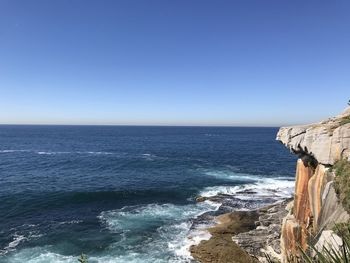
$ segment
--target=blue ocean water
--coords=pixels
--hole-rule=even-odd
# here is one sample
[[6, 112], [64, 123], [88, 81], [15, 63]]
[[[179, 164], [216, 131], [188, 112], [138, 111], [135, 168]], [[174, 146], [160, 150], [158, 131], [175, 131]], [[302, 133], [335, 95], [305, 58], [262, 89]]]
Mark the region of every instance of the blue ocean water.
[[193, 227], [193, 220], [204, 212], [217, 210], [220, 205], [209, 201], [196, 204], [195, 198], [200, 195], [233, 194], [250, 188], [257, 192], [256, 196], [241, 195], [238, 209], [249, 209], [267, 202], [275, 201], [290, 195], [293, 187], [295, 158], [274, 139], [278, 128], [187, 127], [140, 127], [118, 126], [21, 126], [1, 125], [0, 133], [0, 262], [77, 262], [78, 255], [83, 252], [88, 255], [90, 262], [191, 262], [188, 247], [208, 235], [201, 227]]

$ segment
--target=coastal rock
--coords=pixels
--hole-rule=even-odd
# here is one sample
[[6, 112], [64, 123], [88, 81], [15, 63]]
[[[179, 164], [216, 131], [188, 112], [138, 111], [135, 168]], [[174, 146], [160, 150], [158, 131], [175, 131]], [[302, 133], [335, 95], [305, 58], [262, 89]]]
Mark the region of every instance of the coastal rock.
[[349, 216], [340, 203], [333, 187], [333, 181], [334, 175], [328, 168], [321, 164], [314, 169], [307, 167], [300, 158], [297, 163], [296, 184], [294, 202], [293, 207], [283, 221], [281, 232], [281, 240], [282, 262], [288, 262], [286, 258], [299, 258], [301, 253], [300, 248], [306, 251], [309, 245], [309, 240], [316, 238], [317, 241], [322, 231], [331, 229], [335, 224], [349, 221]]
[[229, 262], [236, 263], [257, 263], [258, 261], [252, 257], [236, 243], [232, 241], [232, 235], [248, 231], [255, 227], [254, 221], [258, 220], [258, 215], [257, 211], [236, 211], [230, 213], [224, 214], [217, 217], [219, 224], [208, 229], [208, 230], [212, 236], [209, 240], [203, 240], [197, 245], [190, 248], [191, 255], [196, 260], [203, 263], [225, 263]]
[[238, 262], [266, 262], [265, 253], [274, 259], [280, 259], [280, 236], [282, 219], [285, 217], [288, 211], [284, 208], [291, 200], [286, 200], [273, 205], [270, 205], [260, 209], [248, 211], [236, 211], [220, 215], [216, 217], [218, 224], [208, 229], [212, 237], [208, 240], [203, 240], [197, 245], [190, 248], [191, 254], [193, 258], [200, 262], [205, 263], [213, 262], [217, 263]]
[[326, 231], [322, 231], [322, 232], [317, 243], [316, 242], [315, 247], [318, 251], [322, 252], [325, 249], [329, 250], [334, 249], [335, 251], [339, 251], [341, 248], [342, 243], [343, 245], [342, 239], [331, 230], [324, 230]]
[[231, 239], [231, 235], [228, 234], [220, 236], [214, 236], [208, 240], [203, 241], [197, 246], [190, 247], [190, 251], [193, 258], [202, 263], [254, 263], [258, 263], [258, 261], [252, 257], [235, 243]]
[[322, 194], [322, 205], [319, 217], [317, 224], [317, 230], [328, 229], [332, 229], [335, 224], [348, 222], [350, 218], [349, 214], [345, 210], [339, 200], [336, 194], [335, 190], [333, 186], [333, 181], [329, 181], [326, 185], [324, 190]]
[[307, 166], [303, 160], [299, 159], [297, 162], [296, 175], [295, 192], [293, 208], [289, 212], [288, 216], [284, 218], [282, 226], [281, 234], [282, 258], [289, 258], [293, 255], [298, 255], [299, 247], [300, 245], [303, 249], [307, 248], [308, 227], [310, 226], [312, 216], [311, 211], [310, 199], [308, 193], [309, 183], [314, 173], [312, 166]]
[[293, 152], [301, 156], [306, 155], [312, 156], [320, 163], [326, 165], [333, 165], [338, 160], [342, 158], [346, 158], [350, 160], [350, 107], [344, 113], [335, 117], [319, 123], [308, 125], [285, 127], [280, 128], [278, 133], [276, 139], [282, 143]]
[[290, 200], [286, 200], [277, 204], [258, 210], [259, 215], [259, 219], [256, 223], [257, 227], [247, 232], [243, 232], [236, 235], [232, 237], [232, 240], [236, 242], [237, 244], [251, 255], [258, 258], [259, 262], [266, 262], [266, 254], [270, 256], [270, 258], [277, 260], [281, 260], [281, 251], [280, 242], [281, 226], [283, 218], [287, 215], [288, 211], [285, 209], [286, 205], [290, 202]]
[[[330, 237], [336, 235], [331, 231], [335, 224], [340, 223], [347, 222], [350, 218], [348, 213], [344, 209], [338, 198], [333, 186], [334, 174], [330, 168], [335, 162], [341, 159], [350, 159], [350, 107], [344, 113], [338, 116], [316, 124], [281, 128], [277, 135], [277, 139], [290, 149], [291, 151], [299, 156], [297, 163], [296, 174], [295, 194], [293, 206], [289, 211], [288, 215], [283, 219], [281, 234], [281, 242], [282, 262], [298, 261], [301, 255], [300, 247], [306, 252], [311, 242], [321, 248]], [[333, 242], [330, 246], [337, 250], [338, 245]]]
[[322, 206], [322, 194], [327, 183], [331, 178], [327, 176], [328, 172], [326, 167], [322, 165], [318, 165], [314, 173], [310, 179], [308, 183], [308, 192], [309, 196], [311, 213], [313, 216], [313, 229], [314, 233], [316, 233], [318, 229], [317, 228]]
[[[294, 216], [290, 212], [283, 220], [281, 234], [281, 239], [280, 243], [281, 247], [281, 261], [287, 263], [288, 261], [287, 259], [294, 257], [299, 255], [299, 249], [298, 245], [303, 243], [302, 230], [301, 226], [299, 225]], [[305, 242], [304, 245], [305, 247]]]
[[296, 175], [295, 191], [294, 204], [294, 210], [293, 208], [295, 218], [301, 226], [305, 228], [309, 223], [311, 214], [308, 195], [308, 191], [309, 181], [313, 174], [313, 170], [311, 166], [306, 166], [304, 162], [300, 158], [297, 162]]

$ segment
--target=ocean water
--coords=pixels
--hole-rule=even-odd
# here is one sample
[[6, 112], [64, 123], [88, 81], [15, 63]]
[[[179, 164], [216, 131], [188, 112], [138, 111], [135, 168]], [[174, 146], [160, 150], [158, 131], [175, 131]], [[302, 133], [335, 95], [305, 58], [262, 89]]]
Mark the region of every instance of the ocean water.
[[291, 195], [293, 188], [295, 158], [274, 139], [278, 128], [173, 127], [83, 126], [19, 126], [1, 125], [0, 133], [0, 262], [28, 262], [32, 263], [47, 262], [76, 262], [82, 252], [88, 255], [90, 262], [143, 262], [191, 262], [188, 247], [210, 236], [205, 230], [206, 223], [193, 225], [194, 221], [203, 213], [219, 209], [221, 203], [209, 202], [195, 203], [196, 196], [210, 196], [225, 194], [236, 196], [235, 209], [251, 209], [271, 202], [275, 202]]

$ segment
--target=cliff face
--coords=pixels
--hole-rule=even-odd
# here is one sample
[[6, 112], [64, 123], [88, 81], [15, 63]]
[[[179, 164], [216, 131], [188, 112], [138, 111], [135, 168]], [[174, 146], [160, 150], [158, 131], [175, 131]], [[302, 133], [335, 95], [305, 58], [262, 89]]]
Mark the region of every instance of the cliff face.
[[284, 127], [280, 128], [276, 139], [281, 142], [293, 152], [301, 156], [305, 156], [306, 155], [314, 157], [320, 164], [327, 165], [333, 165], [337, 160], [347, 158], [350, 162], [350, 122], [346, 123], [350, 115], [350, 107], [342, 114], [319, 123], [308, 125], [300, 126]]
[[317, 246], [325, 243], [326, 240], [335, 239], [338, 237], [330, 238], [335, 235], [331, 230], [336, 223], [345, 222], [349, 219], [349, 215], [338, 201], [333, 184], [334, 174], [331, 170], [332, 165], [338, 160], [342, 159], [346, 159], [350, 161], [350, 107], [343, 114], [319, 123], [309, 125], [289, 127], [282, 127], [277, 134], [277, 139], [293, 152], [299, 156], [297, 163], [296, 174], [295, 193], [293, 205], [288, 214], [283, 221], [281, 233], [281, 240], [282, 262], [287, 262], [287, 258], [291, 259], [296, 258], [300, 255], [300, 246], [305, 251], [311, 242]]

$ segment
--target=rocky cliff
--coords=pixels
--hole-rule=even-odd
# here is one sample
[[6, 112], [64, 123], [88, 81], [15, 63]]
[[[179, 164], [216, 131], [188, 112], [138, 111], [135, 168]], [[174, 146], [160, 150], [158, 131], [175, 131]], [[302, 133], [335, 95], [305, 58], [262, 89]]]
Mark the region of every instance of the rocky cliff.
[[349, 216], [340, 203], [335, 192], [333, 181], [335, 175], [332, 167], [338, 160], [345, 159], [350, 160], [350, 107], [345, 112], [337, 116], [315, 124], [289, 127], [282, 127], [277, 134], [277, 140], [283, 143], [292, 152], [298, 155], [296, 170], [295, 194], [293, 204], [288, 214], [283, 221], [281, 233], [281, 242], [282, 262], [287, 262], [287, 260], [296, 259], [300, 256], [300, 246], [305, 252], [311, 243], [320, 246], [338, 239], [332, 229], [336, 223], [346, 222], [349, 220]]

